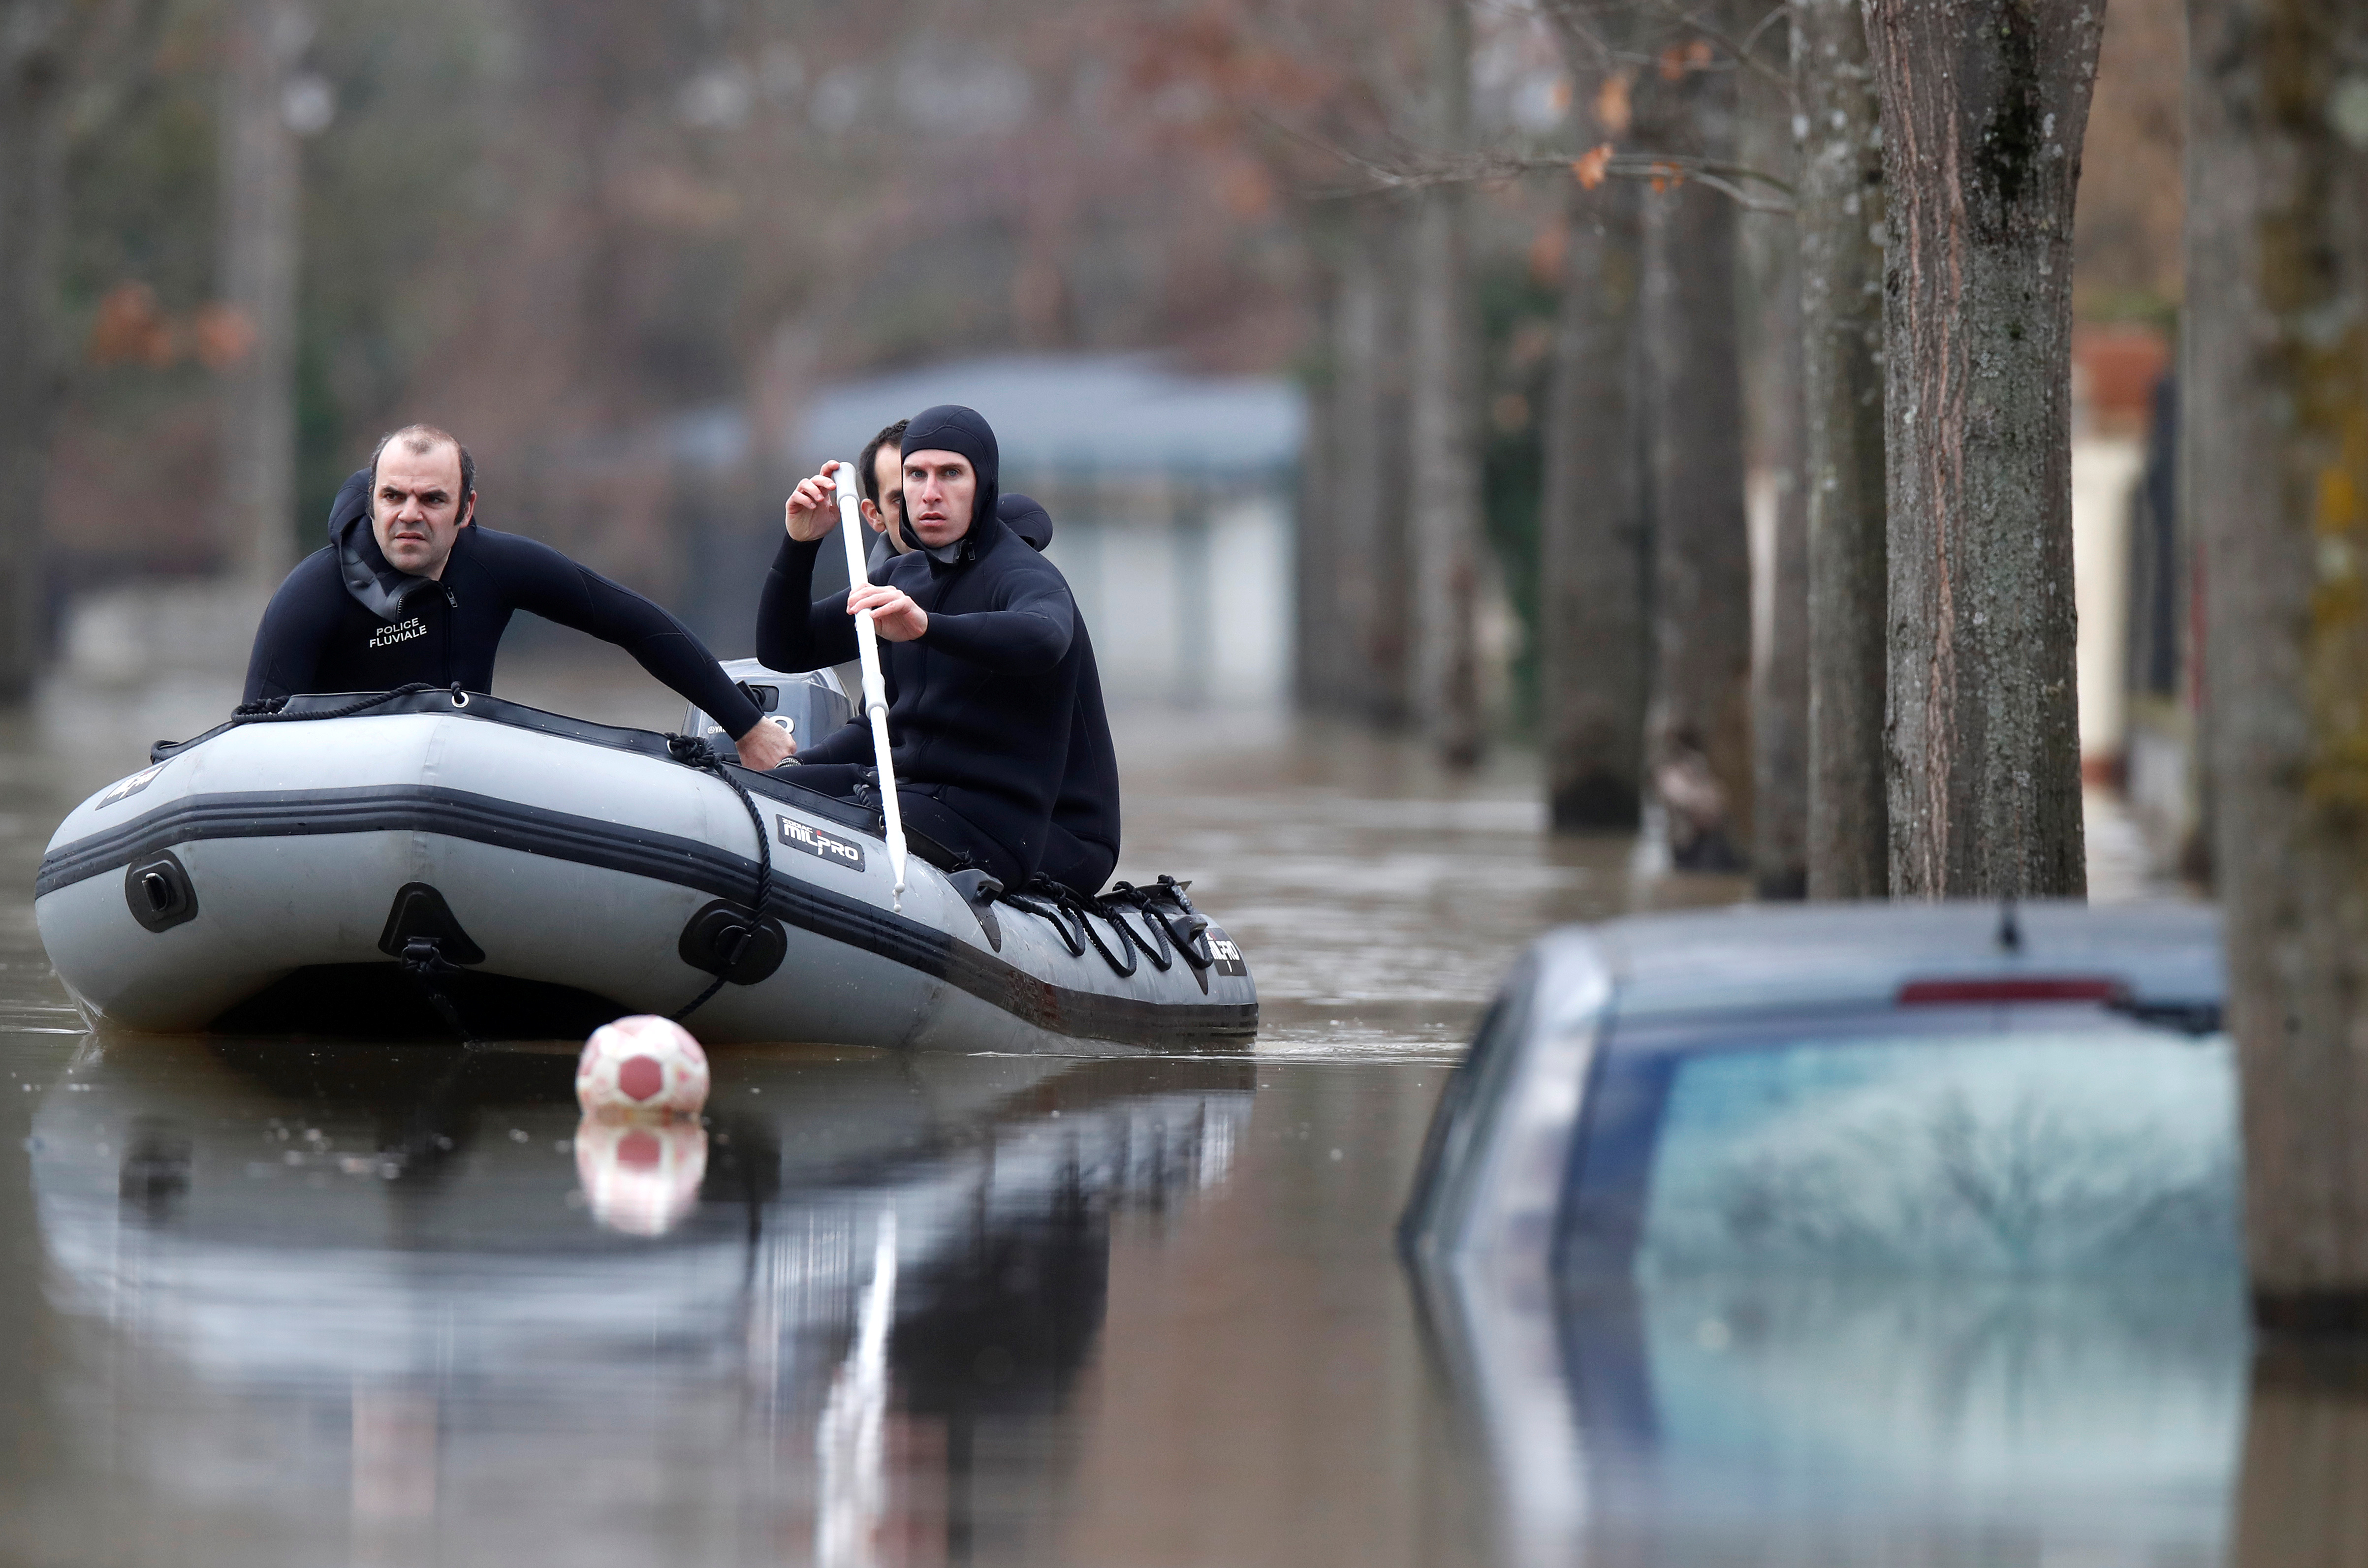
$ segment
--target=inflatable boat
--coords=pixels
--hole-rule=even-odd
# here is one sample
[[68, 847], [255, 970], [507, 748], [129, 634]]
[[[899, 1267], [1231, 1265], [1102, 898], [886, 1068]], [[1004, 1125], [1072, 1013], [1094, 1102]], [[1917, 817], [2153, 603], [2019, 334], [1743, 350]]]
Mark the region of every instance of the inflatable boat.
[[[415, 688], [390, 693], [300, 697], [153, 753], [150, 766], [90, 797], [58, 827], [38, 872], [35, 915], [51, 963], [92, 1022], [146, 1031], [556, 1039], [629, 1012], [677, 1016], [706, 1041], [801, 1040], [921, 1050], [1057, 1052], [1082, 1040], [1160, 1050], [1240, 1046], [1257, 1032], [1256, 989], [1238, 949], [1172, 878], [1087, 901], [1044, 883], [1010, 890], [865, 807], [800, 788], [794, 767], [764, 774], [739, 767], [719, 729], [696, 713], [677, 736], [584, 722], [478, 693]], [[729, 665], [775, 722], [802, 735], [827, 733], [854, 710], [831, 672], [786, 676], [739, 660]]]

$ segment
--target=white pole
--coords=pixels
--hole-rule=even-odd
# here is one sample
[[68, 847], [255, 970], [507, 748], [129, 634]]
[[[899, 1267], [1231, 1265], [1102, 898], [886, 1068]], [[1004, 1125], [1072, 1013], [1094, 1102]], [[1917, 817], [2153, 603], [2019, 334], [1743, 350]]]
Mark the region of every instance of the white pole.
[[[901, 893], [905, 890], [906, 851], [887, 727], [887, 711], [872, 612], [866, 608], [856, 616], [863, 703], [872, 732], [888, 848], [894, 878], [894, 904], [901, 914]], [[869, 582], [859, 507], [859, 479], [854, 464], [841, 462], [836, 475], [842, 539], [845, 547], [850, 587]]]

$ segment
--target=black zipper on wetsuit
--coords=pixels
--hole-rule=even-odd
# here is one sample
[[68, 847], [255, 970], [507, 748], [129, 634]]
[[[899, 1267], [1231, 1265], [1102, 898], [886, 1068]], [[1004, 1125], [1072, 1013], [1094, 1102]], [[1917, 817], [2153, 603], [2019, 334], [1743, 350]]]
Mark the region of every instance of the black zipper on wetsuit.
[[444, 622], [442, 640], [442, 679], [439, 684], [449, 687], [457, 683], [451, 666], [452, 627], [459, 603], [457, 595], [450, 585], [438, 580], [438, 585], [448, 606]]

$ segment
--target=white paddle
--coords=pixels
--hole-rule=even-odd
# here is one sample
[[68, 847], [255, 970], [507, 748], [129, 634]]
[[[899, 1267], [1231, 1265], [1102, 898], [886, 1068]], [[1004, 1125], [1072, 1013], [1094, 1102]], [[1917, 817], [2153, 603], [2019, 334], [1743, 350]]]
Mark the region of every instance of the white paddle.
[[[906, 851], [887, 727], [887, 711], [872, 612], [868, 608], [856, 615], [863, 703], [872, 732], [887, 841], [894, 880], [893, 902], [896, 912], [901, 914], [901, 894], [905, 889]], [[834, 476], [850, 585], [868, 583], [859, 504], [859, 481], [854, 464], [842, 462]]]

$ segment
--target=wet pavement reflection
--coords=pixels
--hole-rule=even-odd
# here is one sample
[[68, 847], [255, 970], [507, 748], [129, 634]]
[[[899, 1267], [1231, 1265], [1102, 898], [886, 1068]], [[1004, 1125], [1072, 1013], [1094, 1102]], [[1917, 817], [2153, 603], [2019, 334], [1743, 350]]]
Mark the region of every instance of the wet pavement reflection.
[[[1537, 1290], [1423, 1297], [1396, 1266], [1390, 1235], [1441, 1078], [1512, 955], [1543, 926], [1656, 903], [1734, 898], [1733, 882], [1637, 883], [1624, 842], [1550, 840], [1523, 765], [1450, 781], [1399, 744], [1219, 716], [1128, 715], [1128, 877], [1174, 870], [1250, 955], [1266, 1021], [1255, 1052], [1186, 1058], [904, 1056], [814, 1045], [719, 1050], [706, 1123], [658, 1132], [578, 1121], [571, 1041], [384, 1045], [86, 1036], [40, 954], [27, 890], [50, 827], [79, 795], [137, 765], [147, 739], [200, 729], [220, 695], [199, 682], [83, 719], [70, 703], [0, 725], [0, 1562], [46, 1564], [748, 1563], [1420, 1564], [1611, 1562], [2207, 1562], [2235, 1535], [2248, 1358], [2237, 1302], [1751, 1290], [1573, 1301]], [[668, 723], [644, 695], [600, 706], [554, 676], [515, 694], [603, 718]], [[2304, 1410], [2285, 1424], [2307, 1441], [2330, 1421]]]

